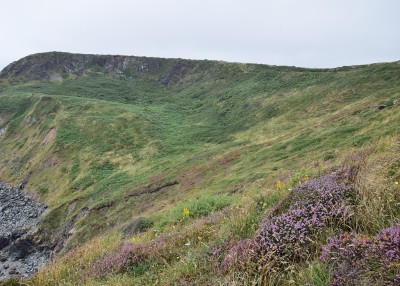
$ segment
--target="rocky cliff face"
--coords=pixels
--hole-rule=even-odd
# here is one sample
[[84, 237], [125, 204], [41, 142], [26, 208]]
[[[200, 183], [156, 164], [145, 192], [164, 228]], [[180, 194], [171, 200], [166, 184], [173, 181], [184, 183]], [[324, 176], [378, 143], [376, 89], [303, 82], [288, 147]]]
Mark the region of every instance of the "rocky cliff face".
[[197, 61], [177, 59], [171, 59], [125, 56], [103, 55], [76, 54], [56, 52], [31, 55], [12, 63], [3, 69], [0, 73], [0, 79], [23, 80], [29, 81], [46, 79], [53, 80], [60, 80], [71, 75], [79, 76], [90, 73], [99, 72], [112, 76], [121, 78], [122, 77], [126, 78], [139, 77], [146, 74], [155, 76], [162, 84], [166, 85], [170, 83], [175, 83], [191, 69], [194, 67]]
[[28, 197], [21, 191], [21, 187], [12, 187], [0, 181], [0, 276], [0, 280], [12, 277], [27, 277], [34, 273], [39, 267], [44, 265], [50, 259], [50, 248], [36, 227], [36, 224], [41, 215], [45, 212], [46, 206]]

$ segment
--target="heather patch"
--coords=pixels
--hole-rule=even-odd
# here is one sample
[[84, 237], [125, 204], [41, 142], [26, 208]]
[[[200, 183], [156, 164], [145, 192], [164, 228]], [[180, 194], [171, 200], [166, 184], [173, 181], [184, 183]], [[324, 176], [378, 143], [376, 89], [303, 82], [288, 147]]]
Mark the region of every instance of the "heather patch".
[[253, 239], [239, 242], [231, 248], [221, 265], [223, 270], [234, 269], [242, 269], [256, 266], [259, 273], [265, 273], [272, 269], [288, 270], [295, 263], [306, 259], [316, 252], [318, 234], [322, 232], [324, 228], [331, 226], [347, 229], [352, 217], [352, 206], [354, 202], [354, 188], [351, 182], [356, 177], [356, 171], [350, 168], [342, 168], [327, 175], [301, 183], [294, 189], [287, 209], [282, 211], [280, 215], [265, 218], [262, 222], [259, 229]]
[[163, 234], [150, 241], [140, 243], [136, 243], [131, 241], [125, 241], [114, 251], [105, 255], [99, 259], [93, 262], [88, 272], [86, 273], [87, 277], [103, 278], [111, 274], [123, 273], [133, 271], [144, 264], [150, 264], [155, 265], [159, 263], [163, 264], [167, 264], [179, 261], [185, 252], [191, 247], [201, 245], [203, 239], [206, 240], [215, 233], [208, 232], [207, 228], [221, 219], [224, 215], [223, 211], [220, 212], [216, 212], [202, 219], [194, 221], [184, 232], [175, 231], [168, 234]]
[[374, 237], [362, 236], [357, 236], [353, 233], [346, 233], [330, 238], [327, 244], [323, 248], [321, 259], [329, 264], [332, 270], [332, 280], [331, 285], [372, 285], [373, 282], [376, 285], [399, 285], [400, 279], [400, 221], [395, 225], [383, 230]]
[[122, 244], [119, 249], [115, 252], [102, 258], [94, 263], [90, 269], [89, 276], [99, 277], [103, 277], [109, 274], [114, 273], [114, 274], [123, 272], [129, 268], [132, 268], [140, 263], [157, 258], [162, 254], [165, 249], [165, 237], [148, 243], [141, 244], [129, 243]]

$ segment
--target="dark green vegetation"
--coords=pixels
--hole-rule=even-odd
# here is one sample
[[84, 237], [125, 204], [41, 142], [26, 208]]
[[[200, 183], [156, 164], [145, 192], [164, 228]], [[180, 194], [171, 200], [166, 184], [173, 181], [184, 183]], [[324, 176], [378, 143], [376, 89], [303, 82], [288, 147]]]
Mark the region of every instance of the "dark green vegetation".
[[[17, 183], [30, 174], [27, 186], [51, 207], [41, 225], [48, 235], [64, 240], [65, 249], [71, 249], [105, 233], [117, 233], [133, 220], [143, 216], [148, 224], [148, 237], [184, 227], [196, 220], [220, 210], [246, 206], [242, 224], [234, 222], [235, 211], [227, 216], [230, 221], [227, 240], [252, 237], [264, 210], [272, 206], [288, 193], [287, 189], [305, 175], [322, 172], [323, 167], [310, 168], [312, 161], [327, 166], [340, 162], [346, 155], [362, 148], [397, 138], [400, 130], [400, 62], [331, 69], [308, 69], [222, 62], [148, 58], [77, 55], [58, 53], [50, 53], [30, 56], [10, 65], [0, 75], [0, 178]], [[206, 265], [186, 265], [184, 270], [178, 263], [169, 265], [169, 271], [158, 265], [158, 270], [190, 277], [189, 281], [197, 281]], [[140, 283], [154, 284], [157, 278], [147, 276], [149, 265], [145, 264], [131, 271]], [[302, 269], [304, 275], [327, 275], [320, 265]], [[221, 235], [211, 235], [206, 245], [211, 246], [221, 239]], [[286, 183], [285, 188], [275, 191], [277, 179]], [[400, 175], [396, 165], [390, 179]], [[183, 208], [188, 207], [189, 216], [183, 217]], [[196, 260], [196, 251], [185, 258]], [[379, 104], [386, 104], [386, 109], [378, 109]], [[169, 275], [166, 281], [176, 281]], [[121, 281], [130, 277], [125, 273]]]

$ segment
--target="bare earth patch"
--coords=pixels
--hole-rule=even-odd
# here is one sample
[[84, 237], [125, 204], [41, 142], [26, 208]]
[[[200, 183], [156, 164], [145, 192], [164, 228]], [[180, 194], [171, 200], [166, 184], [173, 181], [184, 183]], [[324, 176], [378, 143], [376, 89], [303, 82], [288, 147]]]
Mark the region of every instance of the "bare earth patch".
[[42, 164], [40, 167], [42, 168], [40, 169], [44, 169], [55, 166], [60, 163], [60, 159], [57, 154], [52, 154], [50, 158], [43, 163]]
[[49, 144], [50, 143], [54, 140], [56, 133], [56, 132], [55, 128], [51, 128], [47, 134], [42, 141], [42, 144], [45, 145]]

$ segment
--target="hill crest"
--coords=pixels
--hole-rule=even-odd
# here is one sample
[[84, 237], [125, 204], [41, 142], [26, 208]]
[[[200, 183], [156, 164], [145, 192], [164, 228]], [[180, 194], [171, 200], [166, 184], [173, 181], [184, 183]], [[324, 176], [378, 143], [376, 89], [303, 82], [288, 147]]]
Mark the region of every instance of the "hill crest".
[[365, 65], [356, 65], [333, 68], [308, 68], [289, 66], [281, 66], [262, 64], [229, 62], [208, 60], [196, 60], [176, 58], [166, 58], [135, 56], [117, 55], [82, 54], [62, 52], [47, 52], [29, 55], [7, 65], [4, 69], [0, 71], [0, 80], [21, 80], [25, 81], [40, 80], [60, 80], [69, 76], [80, 76], [101, 71], [102, 72], [118, 78], [130, 78], [146, 74], [153, 75], [159, 75], [159, 79], [162, 84], [176, 83], [184, 75], [202, 64], [225, 65], [240, 65], [248, 67], [253, 67], [268, 68], [280, 70], [313, 71], [319, 72], [345, 70], [380, 64], [376, 63]]
[[61, 79], [70, 76], [81, 76], [90, 73], [102, 72], [118, 78], [126, 78], [148, 74], [154, 74], [165, 71], [160, 79], [161, 83], [166, 84], [177, 81], [177, 75], [181, 75], [185, 74], [187, 70], [193, 67], [196, 61], [177, 59], [165, 59], [161, 58], [111, 55], [76, 54], [60, 52], [43, 53], [30, 55], [12, 63], [5, 67], [0, 73], [0, 79], [21, 79], [27, 81], [48, 79], [53, 80]]

